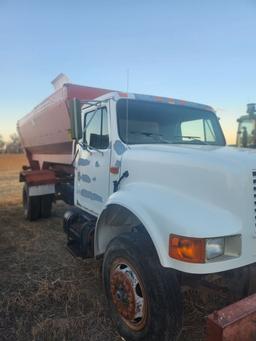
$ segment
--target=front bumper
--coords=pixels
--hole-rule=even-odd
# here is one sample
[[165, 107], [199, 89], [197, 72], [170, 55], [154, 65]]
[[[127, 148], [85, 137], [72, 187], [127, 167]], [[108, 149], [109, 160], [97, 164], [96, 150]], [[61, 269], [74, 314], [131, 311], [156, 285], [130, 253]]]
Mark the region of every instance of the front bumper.
[[221, 289], [230, 291], [235, 298], [241, 298], [247, 296], [251, 294], [256, 293], [256, 263], [255, 263], [242, 267], [226, 271], [216, 273], [199, 275], [195, 274], [179, 273], [180, 283], [183, 287], [195, 288], [206, 287], [215, 290], [215, 289], [219, 290]]

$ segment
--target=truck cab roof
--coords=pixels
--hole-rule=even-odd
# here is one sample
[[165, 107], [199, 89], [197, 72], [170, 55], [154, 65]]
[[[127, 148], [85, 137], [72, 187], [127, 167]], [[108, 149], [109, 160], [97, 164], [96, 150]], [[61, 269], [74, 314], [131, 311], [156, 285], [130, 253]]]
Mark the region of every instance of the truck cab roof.
[[150, 101], [168, 104], [175, 105], [184, 106], [193, 108], [197, 108], [201, 110], [203, 110], [210, 111], [215, 113], [215, 110], [210, 106], [203, 104], [195, 102], [187, 101], [179, 99], [177, 99], [169, 97], [164, 97], [152, 95], [139, 94], [135, 93], [128, 93], [116, 91], [113, 91], [96, 98], [95, 100], [89, 101], [85, 101], [84, 104], [83, 108], [93, 105], [93, 104], [111, 99], [111, 98], [117, 101], [118, 100], [124, 98], [139, 100], [144, 101]]

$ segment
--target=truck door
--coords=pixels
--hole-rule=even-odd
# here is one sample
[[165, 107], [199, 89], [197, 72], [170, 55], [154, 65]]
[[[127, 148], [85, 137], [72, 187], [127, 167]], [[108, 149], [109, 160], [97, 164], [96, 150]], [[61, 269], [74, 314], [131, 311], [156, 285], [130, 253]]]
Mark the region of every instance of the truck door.
[[103, 206], [109, 195], [109, 179], [110, 175], [109, 171], [111, 151], [109, 143], [109, 130], [108, 126], [109, 116], [108, 108], [105, 106], [85, 113], [83, 120], [84, 127], [86, 127], [83, 140], [85, 147], [79, 149], [79, 154], [77, 158], [75, 181], [75, 205], [97, 215], [101, 212]]

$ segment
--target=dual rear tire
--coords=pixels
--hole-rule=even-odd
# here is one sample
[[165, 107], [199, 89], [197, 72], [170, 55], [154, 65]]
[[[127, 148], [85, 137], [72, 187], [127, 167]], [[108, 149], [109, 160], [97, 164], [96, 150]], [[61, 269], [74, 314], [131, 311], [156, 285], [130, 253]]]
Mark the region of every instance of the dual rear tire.
[[27, 184], [25, 184], [23, 188], [23, 193], [22, 197], [23, 201], [24, 216], [26, 220], [32, 221], [36, 220], [40, 218], [47, 218], [51, 216], [51, 213], [53, 197], [52, 195], [33, 196], [29, 196], [29, 188]]

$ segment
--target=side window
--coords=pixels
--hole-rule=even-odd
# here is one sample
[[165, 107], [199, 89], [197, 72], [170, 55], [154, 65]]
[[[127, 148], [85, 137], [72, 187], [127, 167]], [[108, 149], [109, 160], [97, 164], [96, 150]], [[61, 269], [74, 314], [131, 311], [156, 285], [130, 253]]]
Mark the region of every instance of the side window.
[[87, 125], [84, 138], [88, 145], [95, 148], [100, 149], [104, 149], [108, 148], [109, 144], [108, 123], [107, 116], [107, 112], [106, 108], [101, 108], [96, 111], [88, 112], [85, 117], [84, 124], [86, 128]]

